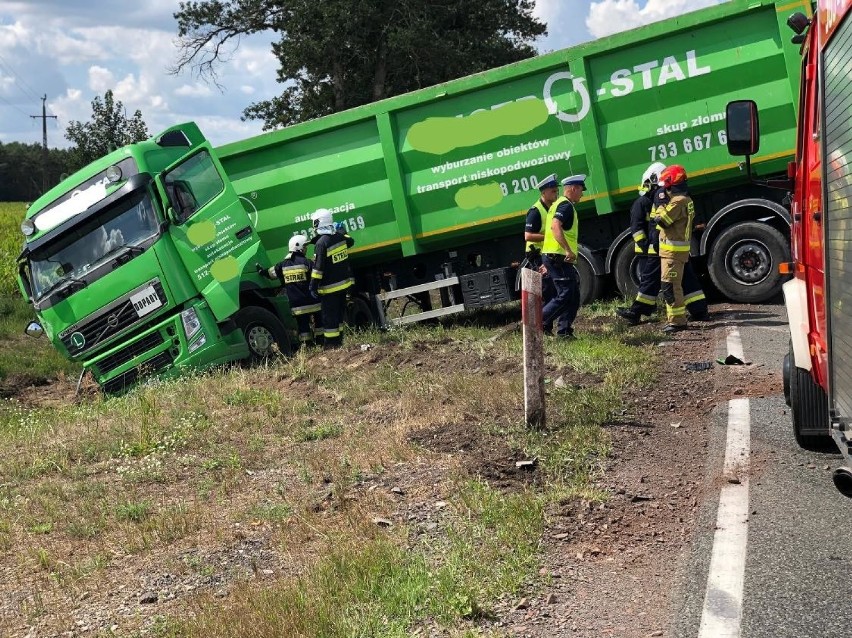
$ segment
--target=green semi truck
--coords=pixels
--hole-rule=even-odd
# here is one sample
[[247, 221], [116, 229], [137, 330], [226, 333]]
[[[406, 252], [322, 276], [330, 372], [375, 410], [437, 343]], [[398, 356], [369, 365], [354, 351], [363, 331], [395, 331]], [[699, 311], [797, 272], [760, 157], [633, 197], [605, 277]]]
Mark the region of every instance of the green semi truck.
[[589, 194], [580, 205], [581, 283], [584, 301], [596, 297], [610, 274], [625, 295], [635, 290], [634, 251], [627, 229], [627, 213], [644, 169], [653, 161], [685, 165], [698, 212], [693, 254], [723, 293], [737, 301], [763, 301], [779, 290], [778, 263], [787, 261], [790, 215], [777, 192], [754, 185], [726, 153], [725, 106], [731, 100], [757, 94], [762, 117], [762, 155], [754, 160], [762, 175], [783, 173], [794, 152], [800, 56], [786, 38], [785, 16], [796, 10], [810, 11], [810, 3], [734, 0], [708, 9], [213, 149], [194, 123], [177, 125], [149, 140], [119, 149], [69, 177], [29, 206], [22, 228], [26, 238], [18, 269], [21, 292], [33, 303], [42, 328], [61, 352], [82, 364], [107, 391], [117, 391], [145, 376], [240, 359], [266, 357], [275, 346], [286, 351], [293, 322], [286, 299], [255, 271], [256, 264], [270, 265], [283, 258], [291, 235], [308, 230], [312, 211], [328, 207], [357, 242], [351, 254], [356, 277], [349, 312], [350, 323], [404, 323], [509, 300], [514, 296], [514, 275], [523, 255], [523, 217], [538, 195], [537, 180], [548, 174], [588, 173]]

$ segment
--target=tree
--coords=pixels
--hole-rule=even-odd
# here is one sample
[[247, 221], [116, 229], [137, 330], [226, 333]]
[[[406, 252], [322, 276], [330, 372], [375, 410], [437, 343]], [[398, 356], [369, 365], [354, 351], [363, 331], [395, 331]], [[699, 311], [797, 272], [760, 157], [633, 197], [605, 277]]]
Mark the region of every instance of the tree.
[[93, 113], [91, 122], [71, 121], [64, 136], [75, 145], [72, 149], [76, 165], [79, 167], [101, 157], [122, 146], [147, 139], [149, 135], [140, 110], [136, 110], [132, 117], [128, 119], [121, 101], [115, 101], [112, 90], [107, 90], [102, 101], [97, 95], [92, 102]]
[[201, 0], [181, 2], [177, 14], [180, 55], [171, 72], [179, 73], [188, 68], [200, 76], [216, 80], [216, 66], [227, 59], [244, 35], [271, 30], [281, 35], [272, 48], [279, 61], [278, 82], [285, 86], [280, 96], [247, 106], [242, 118], [263, 120], [265, 129], [292, 124], [534, 56], [533, 39], [546, 33], [546, 27], [533, 16], [534, 0], [326, 0]]

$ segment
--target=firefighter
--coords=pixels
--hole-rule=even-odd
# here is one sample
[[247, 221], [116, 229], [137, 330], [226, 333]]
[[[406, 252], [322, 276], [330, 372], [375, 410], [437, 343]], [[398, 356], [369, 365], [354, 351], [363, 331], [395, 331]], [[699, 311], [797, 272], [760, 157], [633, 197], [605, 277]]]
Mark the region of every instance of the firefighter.
[[[650, 165], [643, 175], [639, 191], [639, 195], [632, 205], [630, 215], [630, 228], [633, 238], [640, 279], [638, 293], [632, 305], [616, 309], [616, 314], [625, 319], [632, 325], [637, 325], [643, 316], [655, 313], [657, 297], [661, 288], [660, 260], [658, 254], [658, 232], [655, 225], [649, 223], [653, 210], [658, 206], [665, 206], [669, 200], [669, 196], [664, 189], [657, 188], [659, 176], [666, 167], [661, 163], [657, 162]], [[705, 296], [691, 263], [687, 260], [683, 275], [684, 302], [691, 319], [698, 321], [705, 321], [709, 319], [708, 309]]]
[[[525, 258], [529, 267], [542, 273], [542, 303], [546, 305], [555, 295], [555, 288], [552, 280], [543, 266], [541, 251], [545, 234], [543, 225], [550, 207], [557, 198], [558, 192], [558, 182], [555, 174], [551, 174], [538, 183], [540, 197], [527, 212], [524, 235], [525, 245]], [[544, 324], [544, 333], [551, 333], [553, 328], [552, 322], [550, 325]]]
[[[305, 255], [308, 239], [305, 235], [299, 234], [290, 238], [288, 246], [289, 251], [284, 260], [267, 270], [258, 265], [258, 272], [267, 278], [279, 280], [289, 300], [291, 311], [297, 322], [300, 343], [305, 344], [311, 341], [315, 334], [318, 342], [321, 338], [323, 332], [320, 317], [321, 304], [310, 293], [310, 282], [312, 267], [312, 263]], [[312, 317], [314, 321], [314, 326], [312, 331], [311, 322]]]
[[667, 333], [675, 332], [686, 328], [687, 323], [683, 289], [682, 285], [684, 269], [689, 259], [692, 229], [695, 211], [693, 202], [688, 194], [686, 169], [679, 165], [672, 165], [663, 170], [659, 178], [659, 187], [665, 190], [670, 199], [665, 205], [656, 206], [650, 221], [659, 228], [659, 252], [661, 264], [661, 291], [666, 304], [667, 322], [662, 330]]
[[311, 217], [315, 236], [314, 263], [309, 288], [313, 298], [320, 301], [325, 348], [339, 347], [342, 342], [342, 329], [343, 317], [346, 305], [347, 291], [354, 283], [348, 251], [354, 244], [354, 240], [334, 224], [331, 211], [321, 207]]
[[548, 212], [545, 223], [545, 235], [542, 248], [544, 265], [553, 281], [557, 295], [547, 303], [543, 310], [543, 324], [548, 325], [558, 318], [557, 337], [570, 339], [574, 338], [573, 323], [580, 305], [579, 275], [575, 266], [578, 255], [578, 220], [575, 206], [580, 200], [586, 188], [585, 183], [586, 175], [573, 175], [562, 180], [563, 195], [552, 204]]

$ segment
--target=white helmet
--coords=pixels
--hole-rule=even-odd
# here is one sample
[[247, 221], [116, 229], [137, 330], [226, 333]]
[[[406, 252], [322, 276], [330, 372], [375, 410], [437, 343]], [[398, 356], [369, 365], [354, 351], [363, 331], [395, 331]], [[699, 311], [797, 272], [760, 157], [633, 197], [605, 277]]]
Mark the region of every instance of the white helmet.
[[305, 235], [301, 234], [297, 234], [290, 238], [288, 246], [290, 252], [302, 252], [304, 249], [308, 241], [308, 239]]
[[331, 211], [325, 208], [319, 208], [311, 216], [312, 224], [314, 229], [325, 226], [329, 226], [333, 224], [333, 220]]
[[639, 189], [641, 194], [642, 193], [646, 192], [650, 186], [657, 184], [660, 175], [666, 167], [662, 162], [653, 162], [646, 170], [643, 174]]

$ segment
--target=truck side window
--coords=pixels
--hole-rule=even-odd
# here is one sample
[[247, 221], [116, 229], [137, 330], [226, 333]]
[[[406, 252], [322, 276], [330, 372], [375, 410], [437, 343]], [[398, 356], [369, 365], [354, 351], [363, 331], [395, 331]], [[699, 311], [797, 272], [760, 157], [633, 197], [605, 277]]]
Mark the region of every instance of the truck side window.
[[178, 223], [184, 222], [224, 190], [224, 183], [217, 171], [209, 153], [205, 150], [194, 155], [177, 167], [168, 172], [164, 178], [164, 184], [171, 204], [174, 209]]

